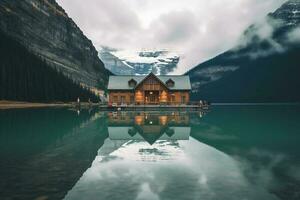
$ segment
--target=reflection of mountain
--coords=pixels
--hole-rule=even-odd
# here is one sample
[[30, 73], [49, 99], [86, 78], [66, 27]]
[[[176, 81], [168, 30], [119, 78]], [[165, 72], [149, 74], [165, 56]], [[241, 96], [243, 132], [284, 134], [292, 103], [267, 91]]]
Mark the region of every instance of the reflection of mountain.
[[106, 68], [112, 72], [117, 75], [144, 75], [148, 74], [152, 72], [158, 75], [165, 75], [171, 72], [176, 68], [179, 61], [179, 56], [172, 52], [164, 50], [160, 50], [156, 51], [157, 50], [145, 51], [124, 51], [107, 48], [102, 48], [99, 52], [99, 56], [104, 63]]
[[[258, 187], [248, 182], [238, 164], [235, 160], [223, 153], [192, 138], [190, 140], [155, 143], [155, 149], [149, 148], [149, 144], [142, 142], [128, 142], [115, 149], [108, 154], [103, 154], [101, 147], [91, 167], [87, 170], [76, 184], [68, 193], [65, 198], [66, 200], [93, 199], [97, 198], [114, 200], [123, 199], [147, 199], [151, 200], [160, 199], [189, 200], [201, 198], [209, 200], [218, 198], [227, 199], [240, 200], [242, 196], [246, 199], [257, 199], [272, 200], [276, 198], [263, 188]], [[104, 146], [111, 141], [106, 140]], [[177, 159], [168, 159], [175, 157]]]
[[32, 110], [16, 110], [0, 111], [0, 157], [3, 162], [0, 162], [0, 199], [47, 199], [62, 199], [66, 193], [90, 166], [99, 149], [107, 136], [107, 130], [103, 120], [99, 120], [100, 116], [92, 111], [90, 114], [84, 110], [78, 115], [76, 112], [64, 109], [34, 109]]
[[[250, 151], [254, 147], [260, 149], [268, 149], [271, 151], [276, 151], [280, 149], [281, 153], [298, 156], [300, 155], [299, 147], [300, 136], [296, 130], [300, 130], [300, 114], [299, 116], [300, 106], [281, 105], [275, 106], [264, 106], [256, 105], [248, 106], [216, 106], [203, 118], [200, 123], [195, 120], [191, 119], [191, 136], [198, 140], [215, 147], [223, 152], [230, 155], [236, 153], [236, 148], [244, 149], [244, 151]], [[284, 137], [288, 134], [287, 138]]]
[[[114, 200], [115, 199], [183, 199], [192, 200], [200, 198], [207, 199], [227, 199], [240, 200], [241, 198], [250, 199], [277, 200], [280, 195], [274, 194], [279, 193], [281, 188], [268, 185], [273, 181], [273, 166], [279, 161], [277, 157], [269, 157], [273, 165], [268, 165], [255, 161], [251, 163], [240, 161], [241, 157], [232, 157], [223, 152], [223, 145], [231, 145], [237, 139], [230, 134], [236, 132], [241, 133], [246, 129], [250, 132], [243, 135], [245, 142], [240, 146], [234, 145], [234, 153], [248, 145], [247, 140], [251, 141], [254, 121], [249, 121], [246, 127], [236, 130], [231, 128], [238, 125], [226, 127], [226, 124], [235, 123], [241, 118], [247, 120], [249, 114], [255, 119], [260, 115], [255, 110], [250, 113], [238, 108], [233, 115], [240, 111], [244, 115], [239, 115], [234, 118], [228, 115], [234, 109], [220, 110], [216, 116], [211, 111], [207, 116], [200, 120], [203, 114], [177, 113], [110, 113], [107, 118], [109, 137], [105, 141], [103, 146], [99, 149], [98, 153], [91, 166], [64, 198], [73, 200], [82, 199], [93, 199], [97, 198]], [[148, 134], [159, 135], [164, 126], [177, 128], [182, 127], [184, 131], [191, 127], [191, 136], [188, 141], [179, 139], [190, 135], [185, 132], [174, 134], [167, 140], [162, 139], [168, 135], [163, 135], [151, 145], [146, 141], [142, 134]], [[264, 134], [256, 135], [267, 143]], [[222, 127], [211, 126], [216, 124], [222, 124]], [[258, 163], [264, 169], [256, 168]], [[271, 117], [262, 116], [266, 121]], [[163, 116], [167, 116], [167, 120], [161, 120]], [[210, 140], [206, 143], [213, 146], [207, 145], [201, 142]], [[225, 129], [226, 133], [222, 134]]]
[[[192, 200], [201, 198], [206, 199], [257, 199], [269, 200], [278, 199], [299, 199], [299, 133], [299, 107], [284, 106], [280, 107], [227, 107], [215, 107], [204, 118], [202, 113], [135, 113], [121, 112], [112, 114], [100, 113], [89, 115], [83, 110], [79, 116], [74, 112], [62, 109], [14, 110], [7, 112], [0, 111], [0, 147], [0, 158], [5, 162], [0, 162], [0, 199], [70, 199], [74, 200], [79, 199], [157, 199]], [[171, 137], [165, 133], [152, 145], [145, 141], [140, 132], [146, 134], [159, 135], [164, 129], [151, 128], [158, 126], [176, 130]], [[188, 135], [191, 126], [190, 140], [185, 140]], [[139, 127], [136, 133], [131, 131]], [[176, 132], [179, 127], [182, 131]]]
[[201, 123], [196, 123], [196, 120], [191, 120], [191, 137], [195, 139], [211, 146], [238, 160], [242, 165], [245, 171], [245, 175], [248, 179], [272, 192], [278, 199], [287, 200], [298, 200], [300, 188], [300, 164], [299, 159], [300, 155], [299, 146], [300, 136], [299, 132], [300, 128], [300, 106], [282, 105], [277, 106], [215, 106], [208, 115], [201, 120]]

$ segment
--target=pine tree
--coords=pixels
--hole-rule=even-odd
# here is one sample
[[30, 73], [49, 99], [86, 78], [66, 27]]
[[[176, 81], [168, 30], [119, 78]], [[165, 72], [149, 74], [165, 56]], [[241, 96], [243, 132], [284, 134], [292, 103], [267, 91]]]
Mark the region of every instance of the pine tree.
[[25, 47], [1, 32], [0, 33], [0, 54], [2, 59], [0, 61], [0, 100], [28, 101], [31, 102], [48, 102], [59, 101], [66, 102], [75, 101], [79, 96], [82, 101], [86, 101], [90, 98], [91, 100], [96, 102], [100, 99], [86, 88], [84, 88], [63, 74], [63, 72], [59, 71], [54, 67], [52, 67], [44, 60], [28, 51]]

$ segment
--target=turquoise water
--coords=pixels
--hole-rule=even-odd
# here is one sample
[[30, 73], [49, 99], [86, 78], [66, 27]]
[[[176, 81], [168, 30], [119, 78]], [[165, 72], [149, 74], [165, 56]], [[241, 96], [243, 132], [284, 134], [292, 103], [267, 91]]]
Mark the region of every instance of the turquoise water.
[[4, 110], [0, 111], [0, 199], [89, 199], [111, 200], [120, 199], [130, 200], [139, 199], [183, 200], [196, 199], [249, 199], [268, 200], [278, 199], [291, 200], [300, 198], [300, 107], [284, 105], [280, 106], [244, 106], [213, 106], [208, 112], [105, 112], [94, 110], [42, 109]]

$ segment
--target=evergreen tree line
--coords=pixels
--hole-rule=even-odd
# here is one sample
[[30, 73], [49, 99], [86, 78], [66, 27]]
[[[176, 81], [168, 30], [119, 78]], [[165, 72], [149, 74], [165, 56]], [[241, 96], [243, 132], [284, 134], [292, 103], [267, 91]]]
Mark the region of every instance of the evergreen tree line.
[[99, 101], [99, 97], [98, 97], [88, 89], [81, 86], [79, 84], [68, 78], [61, 72], [50, 66], [43, 60], [29, 51], [19, 43], [0, 31], [0, 100], [28, 101], [29, 102], [54, 102], [60, 101], [65, 102], [76, 101], [79, 96], [81, 101], [88, 101], [88, 99], [95, 102]]

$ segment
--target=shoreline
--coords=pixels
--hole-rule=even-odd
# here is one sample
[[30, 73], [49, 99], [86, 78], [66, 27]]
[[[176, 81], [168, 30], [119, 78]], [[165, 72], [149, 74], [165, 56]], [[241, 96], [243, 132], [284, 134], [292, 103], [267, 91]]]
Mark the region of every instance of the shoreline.
[[[44, 103], [23, 102], [15, 101], [0, 100], [0, 110], [12, 109], [16, 109], [37, 108], [60, 108], [64, 107], [69, 108], [73, 108], [77, 107], [77, 102], [70, 102], [66, 103], [62, 102]], [[300, 103], [212, 103], [211, 106], [274, 106], [287, 105], [285, 106], [292, 105], [300, 105]], [[94, 103], [90, 104], [87, 102], [81, 102], [81, 107], [85, 108], [88, 107], [92, 106], [96, 106], [100, 105], [98, 103]]]
[[300, 102], [294, 102], [278, 103], [271, 103], [265, 102], [267, 103], [211, 103], [212, 106], [274, 106], [291, 105], [300, 105]]
[[[11, 101], [1, 100], [0, 103], [0, 110], [11, 109], [16, 109], [35, 108], [41, 108], [54, 107], [52, 108], [59, 107], [75, 107], [77, 106], [76, 104], [78, 103], [74, 102], [64, 103], [63, 102], [45, 103], [41, 103], [25, 102]], [[91, 105], [87, 102], [82, 102], [81, 105], [83, 107], [87, 107]], [[98, 105], [99, 104], [93, 103], [92, 102], [92, 106]]]

